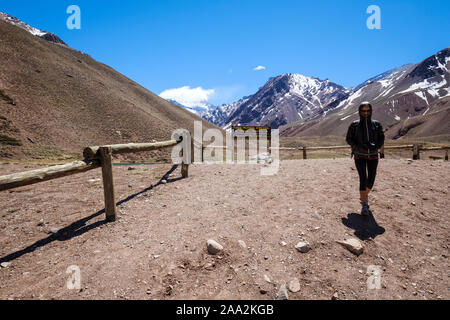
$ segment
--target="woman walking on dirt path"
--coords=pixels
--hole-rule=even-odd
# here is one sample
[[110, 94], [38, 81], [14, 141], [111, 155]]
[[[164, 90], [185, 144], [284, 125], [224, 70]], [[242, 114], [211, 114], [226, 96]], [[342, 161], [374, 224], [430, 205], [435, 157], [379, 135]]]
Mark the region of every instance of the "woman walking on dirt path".
[[[351, 146], [355, 161], [355, 165], [359, 174], [360, 186], [360, 199], [362, 207], [361, 215], [369, 215], [368, 193], [372, 190], [374, 184], [378, 162], [378, 149], [382, 147], [385, 139], [382, 127], [379, 121], [371, 119], [372, 113], [372, 105], [368, 102], [362, 102], [359, 108], [359, 113], [360, 119], [350, 124], [346, 137], [347, 143]], [[384, 158], [383, 153], [380, 158]]]

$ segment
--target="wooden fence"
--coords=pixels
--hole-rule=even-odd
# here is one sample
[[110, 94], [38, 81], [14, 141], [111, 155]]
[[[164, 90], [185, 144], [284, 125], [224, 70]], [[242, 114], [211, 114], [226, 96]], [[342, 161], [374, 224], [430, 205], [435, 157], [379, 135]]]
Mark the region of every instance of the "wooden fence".
[[[395, 149], [400, 150], [402, 149], [407, 150], [411, 150], [413, 159], [416, 160], [420, 159], [420, 151], [439, 150], [446, 150], [445, 158], [448, 162], [448, 152], [449, 146], [443, 147], [424, 147], [419, 144], [413, 144], [411, 145], [397, 145], [387, 146], [383, 145], [380, 150], [383, 155], [385, 150], [391, 150]], [[309, 150], [313, 151], [316, 150], [350, 149], [350, 146], [338, 146], [316, 147], [304, 147], [299, 149], [303, 149], [303, 159], [307, 159], [307, 155], [306, 151]]]
[[[445, 150], [446, 152], [444, 159], [448, 162], [448, 152], [449, 146], [441, 147], [424, 147], [419, 144], [414, 144], [410, 145], [403, 145], [381, 146], [380, 152], [384, 154], [384, 150], [395, 149], [402, 149], [411, 150], [413, 159], [416, 160], [420, 159], [420, 151]], [[305, 147], [268, 147], [269, 150], [278, 150], [297, 151], [302, 151], [303, 155], [303, 159], [307, 159], [307, 151], [328, 150], [337, 150], [342, 149], [347, 150], [351, 148], [348, 144], [344, 146], [329, 146], [309, 147], [303, 146]], [[219, 148], [228, 149], [228, 147], [224, 146], [202, 146], [202, 151], [206, 148]]]
[[[184, 154], [181, 163], [181, 173], [183, 177], [188, 177], [188, 166], [192, 161], [194, 153], [193, 150], [194, 140], [183, 139], [184, 135], [180, 134], [173, 134], [173, 140], [153, 143], [135, 143], [99, 146], [93, 146], [85, 148], [83, 152], [84, 160], [25, 172], [16, 173], [4, 176], [0, 176], [0, 191], [11, 189], [37, 183], [87, 171], [101, 167], [102, 171], [106, 219], [109, 221], [115, 221], [117, 215], [112, 166], [112, 156], [116, 154], [130, 153], [155, 150], [174, 146], [184, 142], [183, 150], [189, 150], [186, 144], [190, 143], [190, 154]], [[448, 151], [449, 147], [423, 147], [417, 143], [412, 145], [388, 146], [383, 146], [380, 150], [383, 154], [385, 149], [412, 149], [414, 160], [420, 159], [420, 151], [437, 150], [446, 150], [445, 160], [448, 161]], [[307, 150], [313, 151], [318, 150], [326, 150], [349, 149], [349, 146], [328, 146], [324, 147], [304, 147], [298, 148], [276, 147], [269, 147], [270, 150], [301, 150], [303, 153], [303, 159], [307, 159]], [[201, 160], [203, 163], [203, 153], [206, 148], [218, 148], [229, 149], [225, 146], [202, 146], [202, 156]]]
[[[0, 176], [0, 191], [11, 189], [37, 183], [87, 171], [101, 167], [102, 171], [106, 219], [109, 221], [115, 221], [117, 211], [113, 179], [112, 162], [112, 155], [119, 154], [147, 151], [171, 147], [183, 142], [183, 136], [175, 135], [176, 139], [167, 141], [152, 143], [135, 143], [100, 146], [93, 146], [85, 148], [83, 152], [85, 159], [82, 161], [77, 161], [61, 165], [2, 176]], [[183, 177], [188, 177], [188, 161], [183, 161], [181, 171]]]

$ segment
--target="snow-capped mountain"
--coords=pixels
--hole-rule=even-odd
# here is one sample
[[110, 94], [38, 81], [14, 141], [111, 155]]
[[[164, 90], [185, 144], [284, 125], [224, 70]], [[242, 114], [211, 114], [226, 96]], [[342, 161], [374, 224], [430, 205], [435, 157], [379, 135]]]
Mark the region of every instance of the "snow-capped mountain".
[[[367, 81], [343, 100], [325, 117], [311, 117], [303, 123], [286, 126], [283, 130], [282, 135], [342, 135], [347, 129], [350, 122], [358, 118], [358, 106], [363, 101], [370, 101], [374, 107], [373, 118], [381, 121], [385, 129], [389, 129], [387, 136], [393, 138], [398, 138], [404, 135], [414, 128], [410, 133], [416, 135], [425, 135], [450, 134], [450, 122], [440, 121], [435, 119], [447, 119], [450, 113], [450, 48], [446, 48], [417, 64], [407, 65], [394, 69]], [[438, 126], [425, 124], [427, 123], [439, 123]]]
[[222, 127], [226, 130], [231, 124], [228, 120], [233, 113], [237, 110], [237, 108], [249, 100], [253, 96], [246, 96], [235, 102], [231, 104], [224, 104], [218, 107], [207, 112], [201, 114], [202, 118], [217, 125], [217, 126]]
[[349, 90], [328, 80], [322, 80], [297, 74], [284, 74], [279, 76], [272, 78], [261, 88], [254, 95], [246, 97], [232, 104], [222, 106], [210, 113], [202, 115], [204, 119], [208, 120], [221, 127], [227, 128], [233, 124], [265, 124], [269, 121], [273, 129], [283, 125], [318, 114], [321, 111], [327, 111], [330, 104], [348, 96]]
[[5, 13], [1, 12], [0, 13], [0, 20], [2, 20], [17, 26], [29, 32], [34, 35], [50, 42], [58, 43], [66, 46], [68, 45], [57, 36], [55, 34], [40, 30], [29, 25], [15, 17], [13, 17]]
[[[450, 48], [447, 48], [428, 58], [422, 62], [416, 65], [407, 65], [407, 68], [401, 68], [385, 77], [377, 81], [373, 81], [362, 87], [349, 96], [346, 100], [342, 101], [337, 108], [342, 110], [342, 115], [349, 116], [348, 111], [359, 105], [363, 100], [370, 101], [384, 109], [384, 113], [390, 115], [398, 121], [405, 117], [417, 115], [423, 110], [422, 116], [429, 112], [429, 106], [435, 101], [450, 95], [449, 74]], [[415, 104], [415, 112], [404, 107]]]
[[335, 109], [340, 109], [345, 110], [354, 106], [359, 105], [363, 101], [370, 101], [372, 102], [379, 98], [387, 97], [393, 89], [406, 75], [415, 65], [410, 65], [409, 63], [408, 67], [401, 67], [384, 73], [364, 82], [363, 84], [357, 86], [353, 92], [344, 100], [343, 99]]
[[[266, 124], [269, 120], [273, 128], [281, 127], [281, 133], [286, 136], [297, 135], [341, 135], [345, 133], [350, 122], [358, 118], [358, 106], [363, 101], [370, 101], [374, 107], [373, 118], [382, 122], [385, 129], [388, 129], [387, 137], [398, 138], [408, 133], [422, 135], [450, 133], [450, 121], [445, 122], [441, 119], [448, 119], [450, 112], [450, 48], [447, 48], [417, 64], [406, 64], [379, 74], [354, 87], [347, 89], [328, 80], [322, 80], [297, 74], [285, 74], [272, 78], [253, 95], [245, 97], [235, 103], [223, 105], [199, 114], [205, 119], [225, 129], [229, 128], [232, 124]], [[437, 126], [429, 125], [431, 123], [441, 123]]]
[[216, 109], [216, 106], [208, 103], [205, 103], [201, 105], [191, 106], [187, 106], [180, 103], [175, 100], [171, 99], [166, 99], [166, 100], [175, 104], [189, 111], [202, 117], [203, 114], [209, 114], [209, 112], [211, 112]]
[[387, 78], [391, 77], [391, 79], [394, 74], [398, 74], [398, 73], [409, 69], [415, 65], [410, 63], [411, 64], [406, 64], [400, 67], [389, 70], [369, 79], [358, 85], [349, 89], [353, 92], [357, 92], [360, 88], [365, 86], [373, 82], [381, 81]]

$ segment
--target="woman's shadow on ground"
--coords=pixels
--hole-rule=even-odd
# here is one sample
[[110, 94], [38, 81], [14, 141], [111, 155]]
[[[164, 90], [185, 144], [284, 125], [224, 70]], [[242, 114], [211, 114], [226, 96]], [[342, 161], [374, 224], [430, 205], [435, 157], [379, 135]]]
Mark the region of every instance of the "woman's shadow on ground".
[[342, 222], [345, 226], [355, 230], [354, 234], [361, 240], [366, 240], [370, 238], [374, 239], [375, 237], [384, 233], [385, 229], [377, 224], [377, 223], [371, 211], [368, 216], [363, 216], [357, 213], [352, 213], [348, 214], [347, 218], [342, 218]]

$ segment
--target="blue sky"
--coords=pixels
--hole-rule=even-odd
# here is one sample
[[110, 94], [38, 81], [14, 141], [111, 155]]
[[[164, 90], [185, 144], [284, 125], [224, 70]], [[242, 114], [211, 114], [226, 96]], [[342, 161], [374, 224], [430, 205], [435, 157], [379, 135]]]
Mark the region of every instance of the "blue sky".
[[[246, 95], [253, 94], [271, 77], [285, 73], [297, 73], [329, 80], [348, 87], [356, 85], [373, 76], [395, 67], [411, 62], [416, 63], [450, 45], [450, 1], [434, 0], [376, 0], [268, 1], [239, 0], [178, 1], [172, 0], [150, 1], [80, 1], [29, 1], [1, 1], [0, 10], [14, 16], [35, 27], [55, 33], [72, 47], [90, 55], [95, 59], [112, 67], [157, 94], [169, 89], [182, 88], [177, 91], [180, 95], [200, 95], [202, 99], [214, 104], [230, 103]], [[66, 10], [69, 5], [78, 5], [81, 10], [81, 30], [69, 30], [66, 26], [67, 15]], [[366, 22], [370, 15], [365, 10], [371, 5], [378, 5], [381, 11], [381, 29], [368, 30]], [[258, 65], [266, 69], [254, 71]]]

